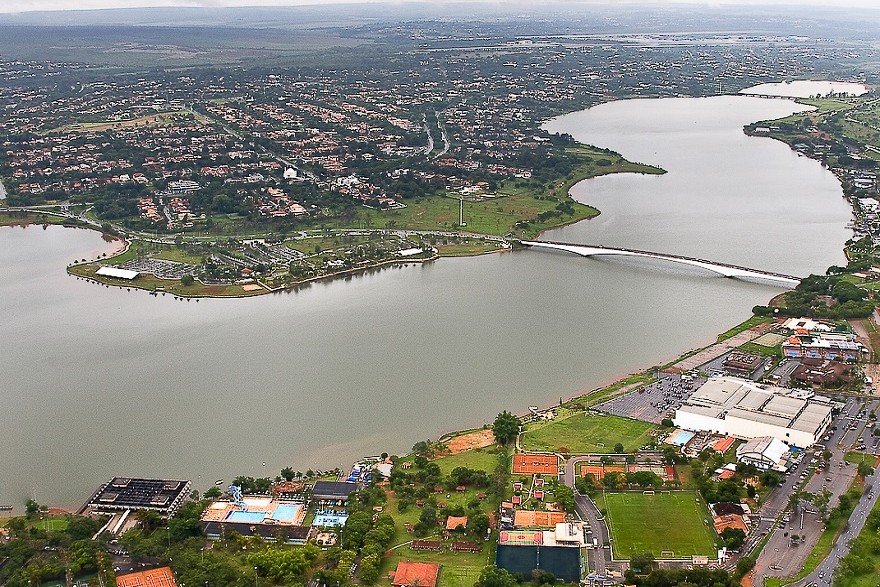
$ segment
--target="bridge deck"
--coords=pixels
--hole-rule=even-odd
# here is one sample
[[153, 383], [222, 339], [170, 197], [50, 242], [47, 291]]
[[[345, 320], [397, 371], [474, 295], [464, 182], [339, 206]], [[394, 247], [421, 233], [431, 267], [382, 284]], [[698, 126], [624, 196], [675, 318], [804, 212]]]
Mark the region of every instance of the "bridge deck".
[[526, 241], [520, 240], [520, 244], [527, 246], [553, 245], [561, 247], [584, 248], [606, 251], [610, 254], [619, 253], [626, 253], [648, 257], [664, 259], [686, 261], [703, 264], [720, 268], [726, 268], [754, 274], [758, 276], [764, 276], [797, 282], [803, 278], [781, 273], [768, 271], [737, 265], [725, 263], [694, 257], [618, 247], [609, 247], [601, 245], [593, 245], [556, 241]]

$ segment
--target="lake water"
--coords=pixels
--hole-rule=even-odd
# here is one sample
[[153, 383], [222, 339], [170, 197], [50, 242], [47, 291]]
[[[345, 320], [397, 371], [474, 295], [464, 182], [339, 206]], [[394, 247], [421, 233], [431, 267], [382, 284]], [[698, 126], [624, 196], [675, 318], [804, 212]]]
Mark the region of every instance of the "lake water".
[[739, 94], [750, 95], [777, 96], [781, 97], [804, 98], [819, 95], [824, 96], [830, 93], [846, 93], [853, 96], [859, 96], [868, 92], [865, 84], [850, 82], [803, 80], [794, 80], [796, 81], [767, 83], [761, 84], [741, 90]]
[[[524, 251], [382, 270], [349, 279], [315, 284], [299, 291], [240, 300], [181, 301], [95, 285], [66, 275], [65, 264], [77, 258], [90, 258], [113, 247], [94, 232], [56, 227], [0, 228], [0, 373], [0, 428], [5, 439], [0, 455], [0, 503], [22, 504], [26, 498], [68, 506], [80, 505], [101, 482], [114, 475], [190, 478], [198, 489], [238, 474], [273, 475], [287, 464], [297, 469], [345, 466], [361, 455], [405, 451], [419, 440], [490, 421], [501, 408], [522, 412], [529, 405], [548, 405], [706, 343], [781, 290], [769, 286], [724, 279], [663, 263], [584, 259], [572, 255]], [[549, 232], [548, 238], [622, 245], [689, 254], [794, 273], [816, 272], [841, 261], [848, 212], [832, 174], [773, 140], [741, 136], [742, 123], [792, 113], [798, 106], [786, 101], [743, 98], [617, 102], [550, 122], [554, 127], [671, 171], [664, 177], [619, 176], [587, 181], [576, 187], [577, 198], [597, 204], [604, 213], [594, 220]]]

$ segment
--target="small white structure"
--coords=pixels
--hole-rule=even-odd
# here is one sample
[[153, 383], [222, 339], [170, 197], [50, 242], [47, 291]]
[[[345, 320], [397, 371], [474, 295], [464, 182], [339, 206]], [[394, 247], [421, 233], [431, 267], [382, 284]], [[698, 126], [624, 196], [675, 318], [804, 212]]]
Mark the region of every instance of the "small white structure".
[[425, 251], [421, 248], [409, 248], [398, 251], [398, 255], [401, 257], [408, 257], [420, 254]]
[[298, 175], [297, 169], [291, 167], [287, 167], [283, 173], [283, 178], [289, 180], [296, 179]]
[[101, 267], [96, 271], [96, 275], [120, 279], [131, 280], [135, 279], [139, 275], [138, 271], [129, 270], [113, 267]]
[[786, 460], [784, 457], [790, 452], [790, 447], [780, 440], [770, 437], [759, 437], [750, 440], [737, 448], [736, 455], [739, 462], [755, 465], [759, 470], [768, 470], [772, 469], [777, 470], [784, 471], [786, 467]]
[[791, 331], [804, 330], [811, 332], [817, 331], [822, 332], [829, 332], [833, 331], [834, 327], [825, 323], [802, 317], [803, 318], [790, 318], [785, 321], [782, 326], [784, 328]]

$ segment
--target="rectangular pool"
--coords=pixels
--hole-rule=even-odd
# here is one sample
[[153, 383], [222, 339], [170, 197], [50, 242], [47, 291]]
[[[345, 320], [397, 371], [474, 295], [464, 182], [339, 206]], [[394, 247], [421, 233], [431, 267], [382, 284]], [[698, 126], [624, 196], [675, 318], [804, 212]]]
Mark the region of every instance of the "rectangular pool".
[[298, 518], [302, 509], [302, 506], [297, 504], [283, 504], [278, 506], [277, 506], [271, 516], [271, 518], [277, 521], [290, 523], [295, 522]]
[[263, 512], [253, 512], [238, 510], [229, 513], [225, 521], [233, 522], [248, 523], [262, 523], [267, 515]]

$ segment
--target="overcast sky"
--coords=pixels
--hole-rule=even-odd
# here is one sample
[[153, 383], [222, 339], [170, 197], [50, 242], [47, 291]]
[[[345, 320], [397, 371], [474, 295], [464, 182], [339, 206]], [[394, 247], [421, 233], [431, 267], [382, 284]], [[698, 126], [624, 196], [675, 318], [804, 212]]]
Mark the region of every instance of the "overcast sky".
[[[249, 6], [280, 6], [371, 2], [377, 0], [0, 0], [0, 13], [12, 13], [42, 10], [72, 10], [172, 6], [205, 7]], [[622, 3], [660, 4], [679, 3], [700, 4], [713, 6], [724, 5], [751, 5], [772, 4], [826, 6], [847, 6], [873, 8], [880, 6], [880, 0], [658, 0], [606, 0], [598, 3]], [[597, 4], [597, 0], [585, 0], [589, 2]], [[492, 0], [494, 4], [505, 0]], [[584, 0], [572, 0], [583, 2]], [[432, 0], [421, 0], [428, 2]]]

